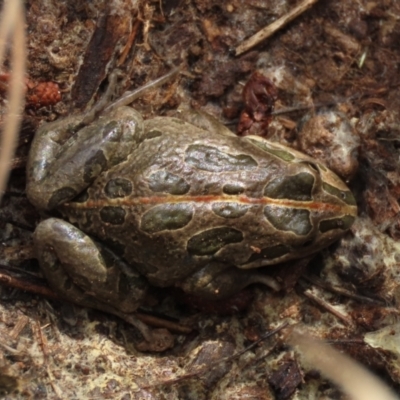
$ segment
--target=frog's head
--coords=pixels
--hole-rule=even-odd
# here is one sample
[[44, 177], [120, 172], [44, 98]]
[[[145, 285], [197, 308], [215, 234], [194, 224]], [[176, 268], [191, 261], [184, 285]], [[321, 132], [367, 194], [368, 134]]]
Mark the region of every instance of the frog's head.
[[[345, 183], [333, 172], [313, 158], [287, 147], [249, 136], [248, 140], [263, 150], [284, 161], [285, 173], [272, 177], [264, 188], [263, 197], [265, 205], [263, 211], [264, 216], [275, 230], [273, 240], [276, 244], [271, 248], [265, 249], [265, 255], [253, 255], [243, 268], [253, 268], [258, 266], [274, 264], [291, 259], [307, 256], [329, 245], [341, 237], [352, 225], [357, 215], [357, 205], [353, 195]], [[270, 256], [275, 252], [275, 257]]]

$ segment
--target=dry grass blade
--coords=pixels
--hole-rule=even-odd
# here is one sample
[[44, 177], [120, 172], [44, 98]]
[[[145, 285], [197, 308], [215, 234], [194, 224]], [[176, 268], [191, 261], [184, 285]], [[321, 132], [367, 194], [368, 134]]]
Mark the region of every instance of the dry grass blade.
[[350, 396], [352, 400], [400, 400], [383, 382], [357, 362], [337, 351], [328, 345], [317, 339], [301, 333], [297, 331], [293, 331], [290, 337], [290, 344], [294, 346], [301, 354], [304, 361], [312, 368], [318, 369], [323, 375], [334, 382], [342, 388], [344, 392]]
[[4, 191], [9, 172], [11, 161], [15, 148], [17, 135], [20, 125], [22, 112], [24, 103], [26, 60], [26, 48], [25, 27], [24, 10], [21, 0], [8, 0], [4, 4], [0, 19], [0, 66], [3, 65], [9, 39], [11, 42], [11, 74], [8, 92], [7, 96], [8, 100], [8, 108], [2, 130], [0, 148], [0, 199]]

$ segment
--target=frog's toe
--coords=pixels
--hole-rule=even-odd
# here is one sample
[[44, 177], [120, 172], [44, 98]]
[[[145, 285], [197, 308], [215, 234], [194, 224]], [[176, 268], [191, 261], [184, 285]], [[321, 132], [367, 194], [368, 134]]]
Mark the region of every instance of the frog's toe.
[[141, 342], [136, 344], [137, 350], [144, 352], [162, 352], [173, 347], [174, 345], [174, 339], [172, 334], [166, 329], [162, 328], [158, 329], [154, 329], [149, 332], [149, 336]]

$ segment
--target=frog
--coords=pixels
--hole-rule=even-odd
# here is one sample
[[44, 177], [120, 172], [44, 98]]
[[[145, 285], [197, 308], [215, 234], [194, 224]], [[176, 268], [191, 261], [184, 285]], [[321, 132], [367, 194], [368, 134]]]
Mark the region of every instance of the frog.
[[[280, 286], [265, 273], [265, 268], [312, 255], [336, 241], [350, 228], [357, 215], [356, 201], [348, 186], [322, 163], [289, 147], [255, 136], [239, 137], [215, 119], [200, 112], [181, 112], [176, 116], [161, 116], [144, 120], [138, 111], [124, 105], [101, 115], [88, 125], [82, 115], [74, 115], [42, 125], [33, 139], [27, 164], [27, 196], [31, 203], [46, 216], [36, 227], [33, 237], [37, 260], [50, 286], [62, 297], [82, 305], [106, 311], [117, 315], [134, 313], [142, 302], [150, 285], [158, 287], [179, 287], [186, 293], [212, 301], [228, 298], [253, 283], [262, 283], [278, 290]], [[154, 340], [145, 325], [135, 320], [136, 325], [148, 341]]]

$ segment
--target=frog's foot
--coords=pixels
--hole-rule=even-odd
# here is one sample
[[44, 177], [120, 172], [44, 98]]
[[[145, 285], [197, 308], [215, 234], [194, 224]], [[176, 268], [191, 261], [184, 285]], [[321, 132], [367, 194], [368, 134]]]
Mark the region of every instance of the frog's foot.
[[[166, 329], [161, 328], [157, 329], [153, 329], [150, 333], [152, 334], [143, 341], [135, 344], [136, 350], [144, 352], [162, 352], [173, 347], [174, 345], [174, 340], [173, 335]], [[142, 335], [144, 333], [141, 331]]]
[[279, 291], [281, 288], [278, 282], [271, 277], [257, 270], [242, 270], [236, 267], [222, 263], [215, 262], [211, 262], [203, 268], [178, 285], [187, 293], [206, 299], [215, 300], [227, 298], [236, 294], [249, 285], [255, 283], [261, 283], [271, 288], [275, 291]]
[[119, 312], [128, 313], [135, 311], [145, 294], [147, 287], [147, 281], [113, 253], [72, 225], [60, 219], [51, 218], [42, 222], [38, 225], [34, 234], [34, 242], [39, 263], [50, 286], [62, 297], [77, 304], [103, 310], [114, 314]]
[[135, 344], [136, 349], [143, 352], [161, 352], [173, 347], [174, 343], [174, 337], [167, 329], [163, 328], [153, 329], [149, 328], [146, 324], [139, 320], [132, 314], [127, 315], [123, 315], [119, 314], [119, 316], [127, 322], [134, 326], [139, 330], [142, 335], [144, 340]]

